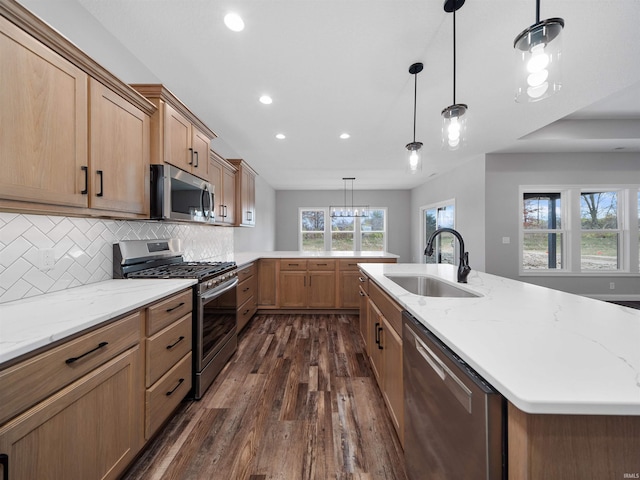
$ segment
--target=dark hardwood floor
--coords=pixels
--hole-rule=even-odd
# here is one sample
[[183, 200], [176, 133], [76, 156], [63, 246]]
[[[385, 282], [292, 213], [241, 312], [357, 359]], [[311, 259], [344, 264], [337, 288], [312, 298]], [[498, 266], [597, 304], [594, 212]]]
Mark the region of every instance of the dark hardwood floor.
[[174, 418], [165, 427], [123, 478], [129, 480], [145, 479], [298, 480], [363, 480], [406, 479], [402, 450], [369, 365], [357, 327], [358, 317], [346, 315], [257, 315], [240, 335], [238, 350], [200, 402], [183, 402]]

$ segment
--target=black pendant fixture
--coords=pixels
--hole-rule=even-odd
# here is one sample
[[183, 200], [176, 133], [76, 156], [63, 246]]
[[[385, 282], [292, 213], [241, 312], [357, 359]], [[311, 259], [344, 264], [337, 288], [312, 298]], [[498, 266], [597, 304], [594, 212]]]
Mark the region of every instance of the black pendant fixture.
[[413, 141], [407, 144], [406, 148], [408, 152], [408, 171], [410, 174], [414, 174], [422, 170], [422, 162], [420, 150], [423, 145], [421, 142], [417, 142], [415, 138], [416, 126], [417, 93], [417, 74], [423, 70], [423, 64], [418, 62], [413, 64], [409, 68], [409, 73], [414, 76], [414, 99], [413, 122]]
[[515, 97], [517, 102], [535, 102], [548, 97], [558, 92], [562, 87], [560, 66], [561, 48], [561, 35], [565, 21], [561, 18], [552, 18], [540, 21], [540, 0], [536, 0], [536, 23], [526, 29], [517, 36], [514, 41], [514, 47], [518, 55], [518, 80]]
[[467, 118], [465, 115], [468, 108], [467, 104], [456, 103], [456, 11], [460, 9], [464, 4], [466, 0], [445, 0], [444, 7], [445, 12], [453, 14], [453, 104], [442, 110], [441, 114], [443, 119], [442, 130], [442, 147], [451, 150], [456, 150], [464, 144], [466, 139]]

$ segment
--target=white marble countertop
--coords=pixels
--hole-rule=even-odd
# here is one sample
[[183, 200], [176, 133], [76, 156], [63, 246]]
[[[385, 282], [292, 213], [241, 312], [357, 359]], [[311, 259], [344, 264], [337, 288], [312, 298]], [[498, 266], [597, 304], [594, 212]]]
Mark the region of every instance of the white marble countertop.
[[[640, 311], [584, 297], [474, 271], [468, 276], [468, 284], [456, 283], [456, 267], [448, 265], [400, 264], [364, 264], [360, 265], [369, 277], [446, 344], [518, 408], [527, 413], [552, 414], [640, 415]], [[384, 274], [405, 275], [421, 274], [435, 276], [481, 296], [477, 298], [448, 298], [428, 297], [411, 294], [387, 278]]]
[[196, 283], [195, 280], [134, 279], [136, 280], [109, 280], [74, 288], [0, 304], [0, 364], [102, 323], [160, 299], [178, 292]]
[[324, 251], [312, 252], [290, 251], [264, 251], [262, 252], [247, 252], [235, 253], [234, 260], [239, 267], [246, 264], [257, 260], [261, 258], [334, 258], [338, 259], [343, 258], [400, 258], [395, 254], [384, 252], [363, 252], [341, 251]]

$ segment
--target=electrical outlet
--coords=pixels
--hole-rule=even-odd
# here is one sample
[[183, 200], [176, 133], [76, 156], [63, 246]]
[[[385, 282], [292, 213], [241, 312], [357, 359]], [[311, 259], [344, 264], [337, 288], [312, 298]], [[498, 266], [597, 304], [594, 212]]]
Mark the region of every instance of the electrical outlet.
[[614, 290], [615, 288], [615, 284], [614, 282], [610, 282], [609, 286], [610, 290]]
[[39, 259], [40, 263], [39, 268], [44, 271], [53, 269], [55, 265], [55, 254], [53, 249], [39, 249]]
[[505, 244], [510, 244], [510, 237], [502, 237], [502, 243]]

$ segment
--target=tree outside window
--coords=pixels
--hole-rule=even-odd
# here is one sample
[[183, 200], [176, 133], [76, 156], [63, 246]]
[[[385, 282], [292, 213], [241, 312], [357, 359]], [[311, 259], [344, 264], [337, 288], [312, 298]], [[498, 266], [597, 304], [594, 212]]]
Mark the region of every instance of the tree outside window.
[[581, 237], [581, 270], [617, 270], [619, 266], [620, 233], [618, 217], [618, 192], [614, 191], [581, 192], [580, 199]]
[[321, 209], [316, 209], [314, 210], [301, 210], [300, 214], [301, 234], [301, 247], [302, 251], [325, 251], [325, 211]]
[[383, 252], [385, 249], [385, 233], [386, 229], [385, 214], [385, 210], [379, 209], [374, 209], [369, 211], [369, 217], [360, 217], [361, 245], [361, 251], [376, 251]]

